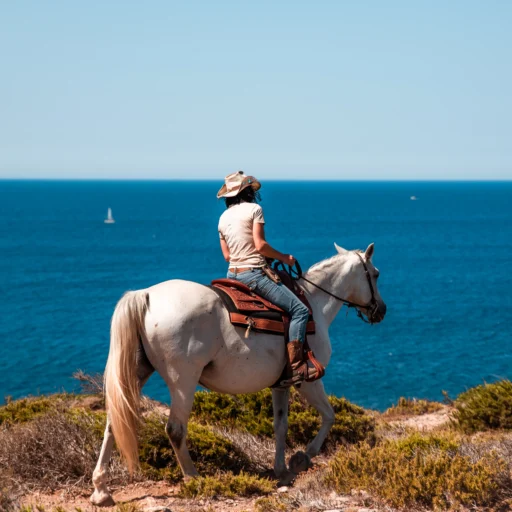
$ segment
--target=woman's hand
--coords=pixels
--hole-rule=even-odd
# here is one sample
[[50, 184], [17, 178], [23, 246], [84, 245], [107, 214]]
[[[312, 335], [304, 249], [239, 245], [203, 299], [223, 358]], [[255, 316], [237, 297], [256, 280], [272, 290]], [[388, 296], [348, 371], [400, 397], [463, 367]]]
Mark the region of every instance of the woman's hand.
[[292, 267], [295, 265], [296, 261], [295, 257], [293, 255], [287, 254], [285, 255], [284, 256], [284, 260], [283, 258], [282, 262]]

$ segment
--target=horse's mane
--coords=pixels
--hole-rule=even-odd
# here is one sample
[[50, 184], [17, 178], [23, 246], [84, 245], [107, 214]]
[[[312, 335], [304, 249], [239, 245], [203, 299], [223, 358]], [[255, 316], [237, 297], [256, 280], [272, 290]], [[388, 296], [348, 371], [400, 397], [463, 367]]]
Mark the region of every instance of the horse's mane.
[[[323, 270], [327, 267], [335, 260], [339, 259], [342, 255], [337, 253], [333, 256], [314, 264], [307, 270], [307, 273], [315, 273]], [[362, 254], [365, 252], [360, 249], [357, 249], [348, 251], [349, 252], [358, 253]]]

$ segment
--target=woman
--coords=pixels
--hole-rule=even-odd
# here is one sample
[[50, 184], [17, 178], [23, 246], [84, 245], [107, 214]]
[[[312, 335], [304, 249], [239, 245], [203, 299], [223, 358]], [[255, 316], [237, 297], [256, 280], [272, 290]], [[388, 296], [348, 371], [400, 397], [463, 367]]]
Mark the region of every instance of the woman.
[[225, 183], [219, 191], [216, 198], [225, 198], [227, 210], [221, 215], [218, 228], [222, 252], [229, 265], [227, 277], [242, 282], [257, 294], [275, 304], [288, 313], [290, 317], [289, 334], [290, 341], [287, 345], [289, 380], [290, 385], [309, 379], [313, 379], [317, 374], [316, 370], [308, 365], [304, 358], [303, 346], [309, 314], [308, 308], [302, 303], [294, 293], [281, 283], [277, 283], [270, 279], [262, 269], [267, 265], [266, 258], [276, 259], [290, 266], [295, 265], [295, 258], [289, 254], [284, 254], [276, 250], [265, 240], [263, 211], [258, 202], [260, 198], [258, 191], [262, 186], [253, 176], [246, 176], [241, 170], [225, 177]]

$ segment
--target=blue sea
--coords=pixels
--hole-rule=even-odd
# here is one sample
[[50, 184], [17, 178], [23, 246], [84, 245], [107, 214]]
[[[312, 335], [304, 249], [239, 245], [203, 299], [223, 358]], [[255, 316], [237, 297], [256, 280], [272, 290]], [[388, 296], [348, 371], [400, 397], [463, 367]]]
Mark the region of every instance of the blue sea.
[[[442, 400], [442, 389], [454, 396], [471, 386], [512, 375], [512, 182], [265, 182], [261, 191], [268, 239], [277, 249], [294, 254], [304, 268], [334, 254], [334, 242], [346, 248], [363, 248], [375, 241], [374, 262], [380, 271], [379, 288], [389, 310], [383, 323], [373, 326], [365, 325], [352, 313], [341, 312], [332, 326], [333, 356], [324, 380], [327, 391], [364, 406], [383, 410], [403, 396]], [[225, 274], [226, 266], [218, 246], [217, 223], [224, 205], [215, 198], [220, 182], [0, 181], [0, 396], [19, 397], [79, 388], [71, 376], [78, 368], [89, 373], [103, 372], [108, 351], [110, 317], [119, 298], [126, 290], [144, 288], [164, 280], [179, 278], [206, 283]], [[168, 403], [169, 395], [160, 377], [152, 376], [144, 393]], [[112, 208], [116, 224], [103, 224], [108, 207]]]

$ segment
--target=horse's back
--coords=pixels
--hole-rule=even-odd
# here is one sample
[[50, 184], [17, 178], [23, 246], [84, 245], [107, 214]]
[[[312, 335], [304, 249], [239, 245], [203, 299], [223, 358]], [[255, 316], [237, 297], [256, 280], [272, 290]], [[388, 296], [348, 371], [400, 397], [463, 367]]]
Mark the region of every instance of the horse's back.
[[166, 330], [171, 333], [177, 329], [182, 330], [187, 323], [197, 321], [201, 319], [204, 323], [204, 317], [212, 316], [216, 317], [218, 322], [218, 316], [226, 316], [221, 302], [216, 293], [206, 286], [190, 281], [176, 279], [160, 283], [147, 289], [149, 296], [149, 310], [146, 319], [146, 330], [149, 337], [153, 330], [165, 326]]
[[206, 286], [189, 281], [179, 280], [170, 280], [154, 286], [146, 290], [149, 294], [149, 308], [146, 318], [146, 332], [147, 338], [144, 347], [151, 362], [161, 375], [170, 367], [185, 371], [202, 370], [201, 383], [211, 389], [232, 393], [240, 393], [257, 391], [275, 382], [284, 366], [284, 346], [282, 337], [267, 334], [253, 333], [246, 339], [244, 329], [236, 328], [231, 324], [227, 310], [215, 292]]

